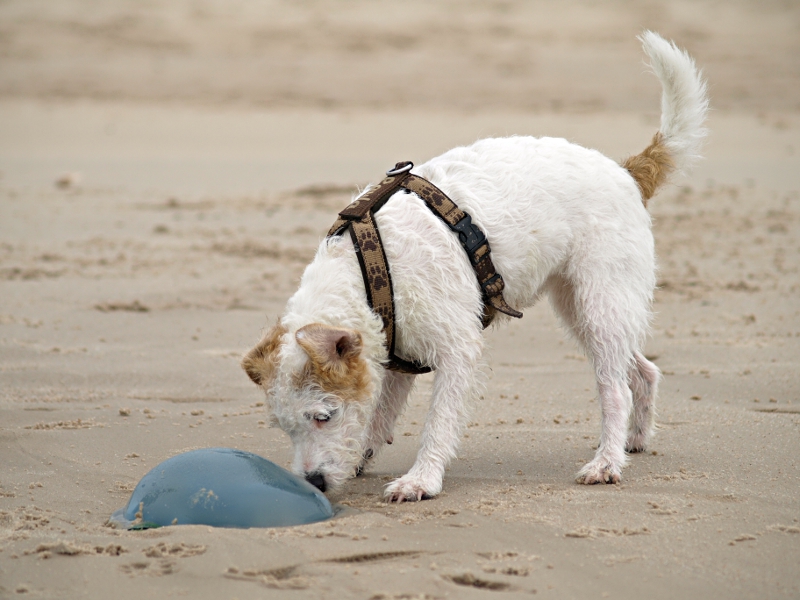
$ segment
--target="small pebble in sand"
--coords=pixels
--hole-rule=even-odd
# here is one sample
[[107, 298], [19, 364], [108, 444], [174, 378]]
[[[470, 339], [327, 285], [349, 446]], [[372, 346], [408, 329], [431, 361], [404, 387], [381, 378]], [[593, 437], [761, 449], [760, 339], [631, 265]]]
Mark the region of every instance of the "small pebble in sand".
[[129, 408], [120, 408], [119, 410], [119, 414], [122, 416], [130, 416], [131, 412], [131, 409]]
[[55, 184], [58, 188], [63, 189], [68, 189], [75, 186], [79, 185], [82, 179], [81, 173], [77, 172], [67, 172], [62, 174], [55, 180]]

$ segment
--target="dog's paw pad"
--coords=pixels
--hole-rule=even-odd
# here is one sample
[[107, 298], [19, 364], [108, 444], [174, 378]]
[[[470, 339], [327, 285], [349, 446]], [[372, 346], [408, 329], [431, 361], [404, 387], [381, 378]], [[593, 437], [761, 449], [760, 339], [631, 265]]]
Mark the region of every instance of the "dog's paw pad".
[[612, 484], [617, 484], [621, 482], [621, 475], [620, 470], [609, 463], [605, 462], [597, 463], [593, 461], [582, 468], [576, 477], [576, 482], [581, 484], [590, 485], [603, 483]]

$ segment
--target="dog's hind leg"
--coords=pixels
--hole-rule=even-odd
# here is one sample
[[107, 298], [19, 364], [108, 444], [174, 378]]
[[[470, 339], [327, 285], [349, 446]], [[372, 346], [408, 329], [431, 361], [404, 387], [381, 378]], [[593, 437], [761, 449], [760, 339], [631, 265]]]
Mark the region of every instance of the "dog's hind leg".
[[628, 427], [633, 407], [633, 397], [629, 382], [629, 372], [634, 362], [633, 349], [637, 336], [636, 318], [624, 309], [631, 304], [629, 297], [615, 297], [612, 287], [607, 282], [601, 286], [586, 285], [580, 290], [576, 290], [574, 284], [564, 276], [557, 276], [550, 282], [549, 289], [551, 302], [556, 311], [593, 361], [601, 409], [602, 426], [599, 446], [594, 459], [582, 468], [576, 476], [577, 482], [586, 484], [603, 483], [618, 483], [621, 479], [621, 471], [627, 461], [625, 449], [628, 436]]
[[633, 397], [633, 411], [626, 446], [626, 450], [631, 453], [641, 452], [645, 450], [650, 439], [654, 433], [655, 401], [658, 384], [661, 378], [660, 371], [657, 366], [648, 360], [639, 352], [634, 352], [634, 365], [630, 368], [629, 384]]
[[380, 399], [368, 429], [366, 448], [363, 459], [357, 470], [360, 475], [371, 459], [375, 458], [384, 445], [393, 443], [393, 432], [396, 421], [405, 406], [416, 376], [387, 370], [383, 383]]
[[628, 371], [631, 360], [624, 335], [614, 329], [614, 323], [599, 325], [595, 323], [588, 325], [586, 333], [588, 351], [593, 359], [601, 408], [601, 433], [599, 445], [594, 459], [582, 468], [576, 476], [577, 482], [586, 484], [605, 483], [618, 483], [621, 479], [621, 471], [627, 462], [625, 447], [628, 435], [628, 426], [632, 410], [632, 393], [628, 383]]

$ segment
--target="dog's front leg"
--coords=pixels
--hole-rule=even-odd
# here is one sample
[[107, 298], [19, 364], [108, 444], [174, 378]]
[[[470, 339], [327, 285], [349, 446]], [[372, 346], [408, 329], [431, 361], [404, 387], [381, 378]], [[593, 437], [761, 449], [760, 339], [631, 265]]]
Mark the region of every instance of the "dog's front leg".
[[421, 446], [414, 464], [408, 473], [387, 485], [384, 496], [390, 502], [416, 501], [433, 497], [441, 491], [445, 467], [455, 457], [462, 429], [465, 422], [465, 406], [475, 388], [475, 373], [477, 360], [450, 360], [438, 365], [434, 381], [432, 402], [422, 434]]
[[368, 429], [366, 448], [363, 459], [357, 470], [357, 475], [361, 474], [371, 460], [375, 458], [385, 443], [391, 444], [393, 440], [393, 432], [396, 421], [405, 406], [416, 376], [387, 370], [383, 382], [380, 399]]

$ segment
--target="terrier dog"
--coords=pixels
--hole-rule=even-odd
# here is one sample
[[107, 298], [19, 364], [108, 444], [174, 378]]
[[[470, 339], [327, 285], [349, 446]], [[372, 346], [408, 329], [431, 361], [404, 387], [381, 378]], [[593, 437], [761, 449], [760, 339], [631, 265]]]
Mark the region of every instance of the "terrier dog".
[[[580, 484], [618, 483], [629, 453], [644, 451], [652, 435], [659, 369], [641, 353], [649, 327], [655, 279], [654, 245], [646, 202], [671, 175], [684, 171], [700, 153], [708, 104], [706, 86], [691, 57], [655, 33], [647, 31], [639, 38], [663, 89], [661, 124], [649, 147], [620, 165], [596, 151], [553, 138], [512, 137], [485, 140], [446, 152], [411, 171], [438, 186], [481, 227], [490, 241], [494, 265], [505, 281], [504, 300], [517, 311], [531, 306], [545, 293], [562, 322], [591, 359], [603, 416], [600, 440], [595, 457], [575, 476]], [[392, 438], [393, 427], [405, 404], [415, 376], [385, 369], [387, 350], [382, 321], [370, 308], [353, 244], [347, 235], [323, 240], [281, 319], [243, 359], [243, 369], [266, 393], [273, 423], [288, 433], [294, 443], [294, 470], [322, 490], [333, 489], [360, 472]], [[478, 368], [483, 346], [481, 319], [483, 300], [475, 273], [458, 239], [415, 193], [396, 192], [375, 215], [393, 280], [396, 323], [395, 348], [398, 355], [436, 369], [432, 397], [416, 460], [409, 472], [385, 487], [386, 500], [401, 502], [433, 497], [441, 491], [445, 468], [455, 455], [468, 407], [479, 391]]]

